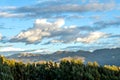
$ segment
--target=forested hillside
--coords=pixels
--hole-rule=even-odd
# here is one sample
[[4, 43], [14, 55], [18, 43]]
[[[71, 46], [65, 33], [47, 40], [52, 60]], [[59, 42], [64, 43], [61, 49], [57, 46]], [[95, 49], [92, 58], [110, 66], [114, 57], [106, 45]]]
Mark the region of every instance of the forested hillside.
[[51, 62], [53, 61], [45, 62], [31, 63], [27, 63], [25, 64], [21, 62], [17, 62], [14, 60], [9, 60], [2, 56], [0, 56], [0, 80], [120, 80], [120, 67], [118, 66], [111, 66], [107, 65], [101, 66], [96, 62], [89, 62], [85, 65], [86, 64], [83, 64], [82, 60], [78, 59], [64, 59], [59, 62], [61, 63]]

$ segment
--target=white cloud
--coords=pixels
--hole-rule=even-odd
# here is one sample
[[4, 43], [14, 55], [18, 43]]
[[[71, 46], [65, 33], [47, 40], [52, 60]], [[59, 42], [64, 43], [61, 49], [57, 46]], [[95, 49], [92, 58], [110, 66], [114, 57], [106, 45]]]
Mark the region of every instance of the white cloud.
[[59, 19], [54, 22], [48, 22], [47, 19], [36, 19], [35, 24], [34, 22], [34, 27], [32, 28], [30, 28], [21, 32], [17, 35], [13, 37], [10, 41], [11, 42], [23, 42], [27, 44], [36, 44], [41, 42], [44, 38], [52, 40], [47, 42], [49, 43], [46, 44], [53, 43], [60, 43], [60, 42], [64, 43], [75, 42], [90, 43], [95, 41], [106, 36], [106, 34], [101, 32], [95, 32], [84, 34], [81, 33], [81, 29], [78, 27], [74, 25], [68, 26], [70, 27], [63, 26], [65, 23], [64, 19]]
[[101, 38], [106, 37], [108, 36], [104, 33], [100, 32], [93, 32], [91, 33], [86, 37], [82, 38], [77, 38], [76, 40], [77, 42], [90, 43], [94, 42]]
[[18, 7], [15, 6], [0, 6], [0, 10], [14, 10]]
[[35, 53], [44, 54], [48, 54], [53, 53], [49, 50], [43, 49], [44, 50], [39, 49], [34, 51], [28, 52], [29, 53], [34, 53], [37, 54]]
[[11, 47], [3, 47], [5, 48], [1, 48], [0, 51], [1, 52], [6, 52], [19, 51], [24, 51], [24, 49]]
[[29, 29], [25, 31], [20, 32], [18, 35], [11, 39], [11, 41], [16, 42], [27, 42], [29, 44], [30, 43], [39, 42], [45, 37], [49, 37], [54, 35], [51, 35], [55, 32], [53, 31], [59, 30], [61, 26], [65, 25], [64, 24], [64, 20], [63, 19], [59, 19], [56, 21], [52, 23], [53, 22], [47, 22], [47, 20], [45, 19], [37, 19], [35, 22], [34, 27]]
[[55, 23], [56, 26], [60, 27], [64, 25], [65, 23], [64, 19], [58, 19]]
[[6, 12], [0, 12], [0, 17], [6, 17], [4, 18], [13, 17], [22, 17], [26, 15], [22, 14], [19, 14]]

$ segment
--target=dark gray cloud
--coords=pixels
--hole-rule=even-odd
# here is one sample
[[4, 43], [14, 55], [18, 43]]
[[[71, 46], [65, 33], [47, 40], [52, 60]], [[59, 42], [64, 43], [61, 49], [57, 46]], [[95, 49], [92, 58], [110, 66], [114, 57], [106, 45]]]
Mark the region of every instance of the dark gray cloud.
[[109, 28], [111, 27], [116, 28], [120, 27], [120, 21], [118, 20], [115, 20], [111, 21], [98, 21], [93, 23], [93, 26], [79, 26], [80, 31], [81, 30], [88, 31], [95, 31], [104, 29]]

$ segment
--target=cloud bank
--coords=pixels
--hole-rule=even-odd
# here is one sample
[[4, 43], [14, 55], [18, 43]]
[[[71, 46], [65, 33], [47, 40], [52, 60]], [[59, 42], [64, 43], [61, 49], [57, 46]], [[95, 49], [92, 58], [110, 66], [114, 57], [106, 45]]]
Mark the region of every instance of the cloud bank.
[[26, 30], [24, 30], [22, 31], [11, 39], [10, 42], [23, 42], [27, 44], [36, 44], [41, 42], [44, 38], [49, 39], [51, 40], [48, 42], [53, 43], [63, 42], [62, 43], [76, 42], [89, 43], [94, 42], [99, 39], [102, 38], [103, 38], [108, 34], [106, 34], [102, 32], [92, 32], [83, 34], [81, 29], [79, 27], [73, 26], [67, 26], [69, 27], [64, 26], [65, 22], [64, 19], [57, 19], [56, 21], [52, 22], [48, 22], [47, 19], [36, 19], [36, 20], [33, 27]]
[[[54, 0], [52, 1], [44, 1], [34, 5], [25, 6], [21, 7], [9, 6], [1, 6], [4, 8], [0, 8], [0, 17], [24, 17], [22, 18], [27, 17], [39, 17], [44, 18], [57, 17], [57, 18], [61, 16], [62, 17], [70, 16], [69, 13], [76, 14], [87, 12], [99, 12], [110, 11], [117, 8], [119, 6], [113, 1], [107, 2], [91, 1], [91, 0], [86, 3], [87, 2], [83, 3], [83, 1], [73, 0], [74, 1], [68, 0], [63, 1], [59, 0]], [[67, 15], [64, 15], [65, 14]]]

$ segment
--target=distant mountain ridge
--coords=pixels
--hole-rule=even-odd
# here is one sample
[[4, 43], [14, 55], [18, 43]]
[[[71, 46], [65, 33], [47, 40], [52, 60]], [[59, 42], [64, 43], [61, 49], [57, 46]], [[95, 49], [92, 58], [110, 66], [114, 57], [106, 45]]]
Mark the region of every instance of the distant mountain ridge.
[[104, 64], [111, 65], [116, 65], [120, 66], [120, 48], [113, 48], [111, 49], [100, 49], [93, 51], [94, 52], [80, 50], [75, 52], [73, 51], [58, 51], [52, 54], [39, 54], [25, 53], [15, 54], [7, 57], [7, 58], [12, 59], [20, 60], [24, 62], [30, 62], [45, 61], [50, 61], [50, 60], [58, 62], [59, 61], [63, 58], [68, 58], [66, 57], [70, 58], [69, 57], [75, 58], [77, 57], [83, 59], [84, 59], [85, 63], [89, 62], [87, 61], [92, 61], [92, 62], [96, 61], [101, 65], [106, 65]]

